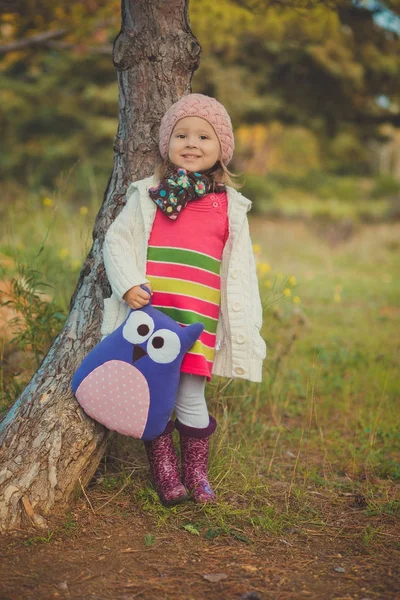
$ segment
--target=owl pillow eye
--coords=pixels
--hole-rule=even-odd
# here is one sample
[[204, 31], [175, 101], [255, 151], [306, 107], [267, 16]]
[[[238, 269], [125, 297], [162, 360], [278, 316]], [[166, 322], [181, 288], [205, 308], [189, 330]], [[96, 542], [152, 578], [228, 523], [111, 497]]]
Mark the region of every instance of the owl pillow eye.
[[141, 311], [134, 311], [128, 318], [123, 328], [122, 334], [125, 339], [133, 344], [139, 344], [147, 341], [154, 331], [154, 321], [149, 315]]
[[180, 339], [176, 333], [167, 329], [160, 329], [155, 332], [149, 340], [147, 347], [148, 356], [155, 362], [164, 364], [173, 362], [180, 353], [181, 345]]

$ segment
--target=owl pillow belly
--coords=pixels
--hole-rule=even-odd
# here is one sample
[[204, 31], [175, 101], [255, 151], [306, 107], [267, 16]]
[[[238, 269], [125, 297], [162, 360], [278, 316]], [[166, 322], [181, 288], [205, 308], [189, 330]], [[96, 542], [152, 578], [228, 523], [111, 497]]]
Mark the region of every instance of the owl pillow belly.
[[88, 415], [111, 430], [127, 435], [145, 440], [153, 439], [163, 432], [173, 410], [180, 376], [180, 367], [185, 354], [199, 337], [204, 327], [200, 322], [183, 328], [171, 318], [149, 304], [143, 308], [130, 311], [122, 325], [100, 342], [87, 356], [76, 371], [72, 381], [72, 389], [79, 403]]

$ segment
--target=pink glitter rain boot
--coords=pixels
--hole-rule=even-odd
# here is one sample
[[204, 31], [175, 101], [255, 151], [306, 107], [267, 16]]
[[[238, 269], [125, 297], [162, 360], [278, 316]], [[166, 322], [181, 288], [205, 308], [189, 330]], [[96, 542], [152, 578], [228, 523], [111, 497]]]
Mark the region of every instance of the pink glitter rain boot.
[[201, 429], [190, 427], [183, 424], [176, 420], [175, 422], [177, 430], [180, 432], [180, 442], [182, 458], [183, 481], [187, 489], [191, 494], [195, 502], [204, 504], [216, 500], [216, 495], [210, 485], [208, 478], [209, 438], [216, 428], [216, 422], [214, 418], [210, 416], [210, 422], [208, 427]]
[[144, 442], [152, 476], [153, 484], [163, 505], [170, 506], [180, 503], [188, 499], [188, 494], [180, 479], [178, 460], [176, 455], [172, 437], [172, 432], [174, 428], [174, 421], [169, 421], [166, 428], [162, 434], [153, 440]]

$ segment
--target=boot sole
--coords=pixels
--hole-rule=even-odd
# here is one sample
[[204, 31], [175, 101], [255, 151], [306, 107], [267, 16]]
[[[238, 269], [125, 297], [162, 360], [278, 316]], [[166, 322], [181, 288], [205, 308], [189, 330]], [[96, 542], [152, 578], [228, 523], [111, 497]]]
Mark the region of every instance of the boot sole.
[[188, 500], [189, 500], [189, 495], [182, 495], [184, 496], [179, 496], [179, 497], [168, 501], [160, 498], [161, 503], [166, 507], [169, 507], [180, 504]]

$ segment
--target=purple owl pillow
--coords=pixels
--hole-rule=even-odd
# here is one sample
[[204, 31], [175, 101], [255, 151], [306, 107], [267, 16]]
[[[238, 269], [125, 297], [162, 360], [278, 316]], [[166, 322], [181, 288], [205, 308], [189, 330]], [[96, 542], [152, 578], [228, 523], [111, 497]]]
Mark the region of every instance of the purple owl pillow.
[[141, 309], [131, 310], [123, 323], [113, 332], [96, 345], [82, 362], [73, 377], [72, 388], [77, 400], [87, 414], [111, 430], [143, 440], [152, 440], [164, 431], [174, 407], [180, 376], [180, 367], [185, 354], [199, 337], [204, 327], [200, 322], [183, 328], [170, 317], [148, 304]]

